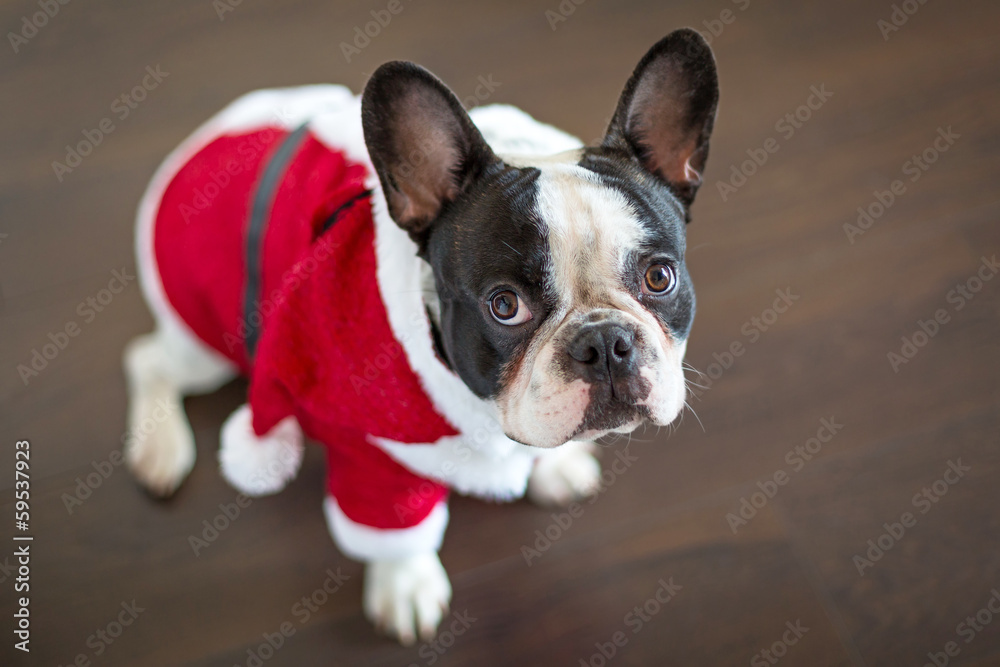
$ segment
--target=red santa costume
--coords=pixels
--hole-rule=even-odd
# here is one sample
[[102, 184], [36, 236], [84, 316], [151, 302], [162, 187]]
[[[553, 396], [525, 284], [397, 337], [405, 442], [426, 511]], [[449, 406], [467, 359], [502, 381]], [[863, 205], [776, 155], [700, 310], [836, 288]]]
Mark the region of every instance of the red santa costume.
[[[278, 491], [298, 469], [302, 433], [326, 446], [328, 464], [326, 512], [333, 536], [344, 553], [361, 560], [394, 558], [438, 548], [447, 522], [447, 488], [502, 500], [522, 495], [537, 452], [504, 438], [490, 404], [475, 397], [436, 354], [422, 288], [427, 274], [412, 242], [390, 219], [362, 139], [359, 99], [340, 86], [312, 86], [285, 90], [264, 90], [242, 97], [203, 126], [164, 162], [141, 204], [137, 239], [143, 288], [159, 320], [197, 338], [212, 354], [250, 378], [248, 404], [236, 411], [223, 428], [220, 458], [224, 475], [237, 488], [253, 496]], [[556, 152], [579, 145], [574, 139], [509, 107], [492, 107], [472, 115], [490, 141], [518, 152]]]

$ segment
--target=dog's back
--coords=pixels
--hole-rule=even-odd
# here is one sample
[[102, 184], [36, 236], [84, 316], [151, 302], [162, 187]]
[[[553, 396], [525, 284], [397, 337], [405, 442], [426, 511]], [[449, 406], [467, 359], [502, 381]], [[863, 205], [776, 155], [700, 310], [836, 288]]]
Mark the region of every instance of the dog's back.
[[[344, 89], [333, 85], [260, 92], [242, 97], [203, 126], [168, 159], [146, 194], [139, 220], [138, 242], [143, 285], [158, 317], [177, 317], [203, 341], [247, 374], [264, 320], [281, 304], [283, 289], [316, 269], [316, 244], [341, 208], [364, 197], [368, 172], [364, 153], [349, 155], [350, 127], [344, 127], [342, 149], [321, 141], [305, 127], [307, 122], [320, 116], [348, 122], [357, 115], [357, 100]], [[365, 234], [365, 229], [337, 230], [338, 235]], [[353, 275], [354, 266], [344, 265], [344, 275]], [[297, 271], [292, 269], [302, 260], [308, 263]], [[340, 247], [345, 239], [326, 241]]]

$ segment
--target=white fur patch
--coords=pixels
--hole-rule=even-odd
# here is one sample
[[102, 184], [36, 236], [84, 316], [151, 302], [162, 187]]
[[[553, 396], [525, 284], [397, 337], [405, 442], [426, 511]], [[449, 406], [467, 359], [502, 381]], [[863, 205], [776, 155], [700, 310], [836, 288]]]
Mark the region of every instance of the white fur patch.
[[577, 165], [542, 162], [537, 203], [539, 215], [547, 227], [552, 263], [549, 274], [554, 293], [558, 294], [568, 308], [580, 305], [582, 300], [621, 290], [620, 283], [626, 253], [639, 246], [645, 234], [635, 212], [621, 192], [601, 183], [595, 174]]

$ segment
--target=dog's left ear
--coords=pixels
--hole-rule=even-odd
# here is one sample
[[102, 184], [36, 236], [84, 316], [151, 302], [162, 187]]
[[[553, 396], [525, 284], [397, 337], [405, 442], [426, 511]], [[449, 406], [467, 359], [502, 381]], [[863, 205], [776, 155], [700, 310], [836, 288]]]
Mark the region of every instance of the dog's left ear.
[[710, 47], [695, 30], [680, 29], [668, 35], [652, 47], [641, 60], [624, 89], [602, 145], [607, 148], [626, 151], [640, 160], [645, 169], [668, 183], [686, 207], [690, 206], [702, 181], [719, 95], [716, 68]]
[[362, 96], [362, 123], [368, 151], [381, 182], [391, 216], [419, 245], [426, 237], [426, 233], [445, 205], [463, 192], [491, 166], [502, 163], [489, 147], [453, 92], [426, 69], [409, 62], [395, 61], [380, 66], [369, 80]]

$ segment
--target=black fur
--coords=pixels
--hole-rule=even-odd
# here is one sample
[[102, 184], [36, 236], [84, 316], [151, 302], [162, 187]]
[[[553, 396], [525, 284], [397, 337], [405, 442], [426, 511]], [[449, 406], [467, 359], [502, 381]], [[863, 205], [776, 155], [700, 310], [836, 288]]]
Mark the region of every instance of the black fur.
[[[451, 366], [474, 392], [481, 397], [494, 397], [499, 390], [502, 369], [521, 353], [557, 300], [545, 287], [545, 271], [549, 250], [544, 227], [536, 213], [538, 170], [506, 167], [474, 184], [468, 196], [449, 204], [435, 225], [427, 244], [426, 258], [433, 268], [441, 302], [441, 323], [444, 352]], [[512, 289], [531, 312], [533, 318], [522, 325], [508, 326], [497, 322], [490, 313], [488, 303], [492, 295], [505, 288]]]

